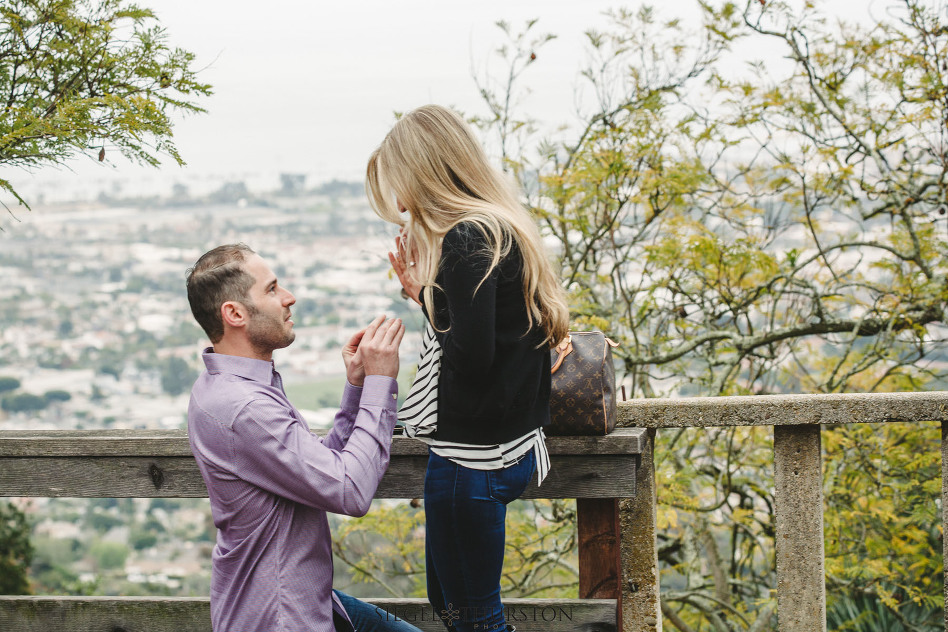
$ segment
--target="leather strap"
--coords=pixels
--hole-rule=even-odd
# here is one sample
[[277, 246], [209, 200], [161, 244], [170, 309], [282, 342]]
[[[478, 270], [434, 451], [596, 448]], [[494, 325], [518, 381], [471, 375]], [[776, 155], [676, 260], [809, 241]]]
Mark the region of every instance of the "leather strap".
[[558, 358], [551, 368], [551, 374], [556, 372], [560, 367], [565, 358], [573, 349], [570, 335], [566, 335], [568, 336], [555, 347], [558, 352]]

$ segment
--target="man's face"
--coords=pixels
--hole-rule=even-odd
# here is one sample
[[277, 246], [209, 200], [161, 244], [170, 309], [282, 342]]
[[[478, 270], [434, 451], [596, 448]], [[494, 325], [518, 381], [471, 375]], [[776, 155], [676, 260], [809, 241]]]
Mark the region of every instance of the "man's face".
[[250, 342], [260, 351], [267, 352], [286, 347], [295, 340], [294, 324], [291, 318], [290, 306], [295, 303], [294, 295], [278, 284], [276, 276], [262, 258], [255, 254], [245, 261], [243, 268], [256, 279], [248, 297], [253, 305], [246, 305], [251, 314], [247, 332]]

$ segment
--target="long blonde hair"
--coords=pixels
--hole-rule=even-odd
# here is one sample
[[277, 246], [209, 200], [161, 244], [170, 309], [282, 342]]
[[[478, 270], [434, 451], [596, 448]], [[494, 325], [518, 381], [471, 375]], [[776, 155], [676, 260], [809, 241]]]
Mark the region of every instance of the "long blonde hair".
[[[408, 270], [412, 279], [422, 285], [426, 304], [431, 305], [440, 256], [440, 243], [446, 233], [460, 222], [469, 222], [481, 228], [489, 244], [491, 260], [487, 276], [510, 251], [513, 239], [519, 248], [523, 262], [523, 294], [530, 325], [539, 324], [545, 333], [544, 343], [554, 347], [568, 332], [569, 314], [564, 291], [545, 252], [537, 225], [519, 200], [514, 188], [505, 177], [491, 166], [480, 144], [461, 117], [449, 109], [435, 105], [426, 105], [406, 114], [398, 121], [369, 159], [366, 178], [366, 188], [371, 205], [382, 219], [406, 227], [406, 252], [416, 251], [416, 265]], [[398, 204], [408, 209], [408, 221], [399, 213]]]

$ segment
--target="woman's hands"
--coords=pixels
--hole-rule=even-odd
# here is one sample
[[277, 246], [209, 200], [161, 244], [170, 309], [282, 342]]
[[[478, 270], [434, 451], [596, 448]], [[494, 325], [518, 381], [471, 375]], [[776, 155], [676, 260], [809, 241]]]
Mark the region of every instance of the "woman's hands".
[[390, 262], [402, 286], [405, 293], [413, 300], [420, 305], [419, 295], [422, 289], [421, 284], [414, 280], [411, 276], [410, 268], [414, 267], [416, 260], [417, 250], [413, 248], [411, 253], [406, 253], [406, 244], [407, 240], [403, 229], [396, 238], [396, 251], [388, 253]]

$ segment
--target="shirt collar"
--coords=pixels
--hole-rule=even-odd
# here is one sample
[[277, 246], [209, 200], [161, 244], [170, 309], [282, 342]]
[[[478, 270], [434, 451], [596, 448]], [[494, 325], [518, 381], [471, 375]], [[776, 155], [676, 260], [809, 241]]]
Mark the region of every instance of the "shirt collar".
[[215, 353], [212, 347], [208, 347], [201, 354], [208, 372], [212, 374], [222, 373], [229, 374], [270, 385], [273, 379], [274, 365], [272, 361], [264, 361], [246, 357]]

